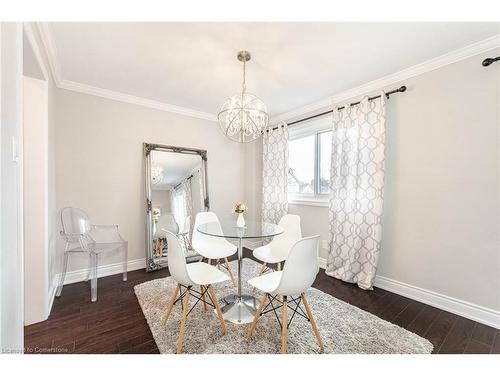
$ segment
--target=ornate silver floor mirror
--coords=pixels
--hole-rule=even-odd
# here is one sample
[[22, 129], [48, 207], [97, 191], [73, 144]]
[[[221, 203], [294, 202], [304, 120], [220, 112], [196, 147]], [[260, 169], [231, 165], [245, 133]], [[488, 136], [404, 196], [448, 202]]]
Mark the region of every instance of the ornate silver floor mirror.
[[167, 263], [168, 245], [166, 240], [165, 231], [169, 231], [177, 235], [188, 259], [197, 258], [197, 253], [192, 249], [191, 242], [194, 220], [197, 213], [209, 210], [209, 201], [207, 183], [207, 151], [205, 150], [155, 144], [143, 143], [145, 190], [146, 236], [146, 270], [151, 271], [166, 267]]

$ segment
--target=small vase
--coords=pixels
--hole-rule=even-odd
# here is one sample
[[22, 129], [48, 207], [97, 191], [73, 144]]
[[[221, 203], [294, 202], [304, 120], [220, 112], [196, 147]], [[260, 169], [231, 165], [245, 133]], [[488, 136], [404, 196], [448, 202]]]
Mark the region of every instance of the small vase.
[[240, 213], [239, 212], [237, 221], [236, 223], [237, 227], [241, 227], [241, 228], [245, 227], [245, 221], [244, 217], [242, 213]]

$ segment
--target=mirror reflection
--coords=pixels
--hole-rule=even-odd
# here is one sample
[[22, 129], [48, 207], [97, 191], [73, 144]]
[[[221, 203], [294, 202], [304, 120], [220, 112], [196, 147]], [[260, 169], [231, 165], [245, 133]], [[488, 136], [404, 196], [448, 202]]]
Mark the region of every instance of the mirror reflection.
[[204, 180], [204, 161], [200, 153], [192, 153], [178, 152], [161, 149], [152, 149], [149, 156], [149, 189], [150, 194], [148, 207], [150, 211], [148, 216], [150, 237], [148, 255], [151, 259], [148, 263], [148, 268], [153, 269], [166, 265], [168, 250], [166, 238], [166, 231], [172, 232], [178, 237], [187, 257], [198, 255], [192, 249], [191, 241], [194, 219], [197, 213], [205, 210], [205, 204], [206, 192]]

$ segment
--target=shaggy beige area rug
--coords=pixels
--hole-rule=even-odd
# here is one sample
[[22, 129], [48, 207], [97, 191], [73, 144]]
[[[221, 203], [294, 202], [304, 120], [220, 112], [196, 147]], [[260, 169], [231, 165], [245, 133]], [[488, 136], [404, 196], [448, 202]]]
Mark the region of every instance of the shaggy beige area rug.
[[[310, 288], [306, 294], [323, 340], [325, 349], [323, 353], [388, 353], [430, 354], [434, 347], [428, 340], [356, 307], [333, 297], [314, 288]], [[227, 322], [227, 335], [222, 335], [220, 324], [216, 316], [211, 309], [204, 313], [201, 301], [188, 316], [183, 353], [280, 353], [281, 341], [279, 325], [273, 312], [263, 315], [259, 320], [252, 340], [245, 339], [250, 324], [238, 325]], [[176, 285], [172, 277], [167, 277], [146, 282], [135, 286], [135, 292], [160, 352], [165, 353], [175, 353], [181, 315], [181, 303], [176, 303], [166, 326], [162, 325], [161, 321], [170, 296], [173, 292]], [[319, 349], [308, 321], [300, 316], [295, 316], [288, 333], [288, 353], [319, 353]], [[257, 274], [261, 265], [245, 257], [242, 268], [243, 292], [252, 295], [252, 288], [245, 282]], [[214, 286], [219, 298], [236, 292], [229, 281]], [[236, 262], [231, 262], [234, 274], [236, 275]], [[197, 300], [190, 298], [191, 307]]]

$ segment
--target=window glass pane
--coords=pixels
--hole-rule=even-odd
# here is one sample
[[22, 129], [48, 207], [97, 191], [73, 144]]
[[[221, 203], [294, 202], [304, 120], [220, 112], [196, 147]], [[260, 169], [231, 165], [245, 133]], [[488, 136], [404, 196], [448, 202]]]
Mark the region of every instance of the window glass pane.
[[319, 180], [320, 178], [318, 193], [321, 194], [328, 194], [329, 192], [330, 175], [331, 155], [332, 131], [328, 131], [319, 134], [319, 144], [320, 148], [319, 161]]
[[314, 194], [314, 176], [315, 142], [315, 135], [305, 137], [289, 141], [289, 164], [288, 187], [288, 192], [293, 193]]

